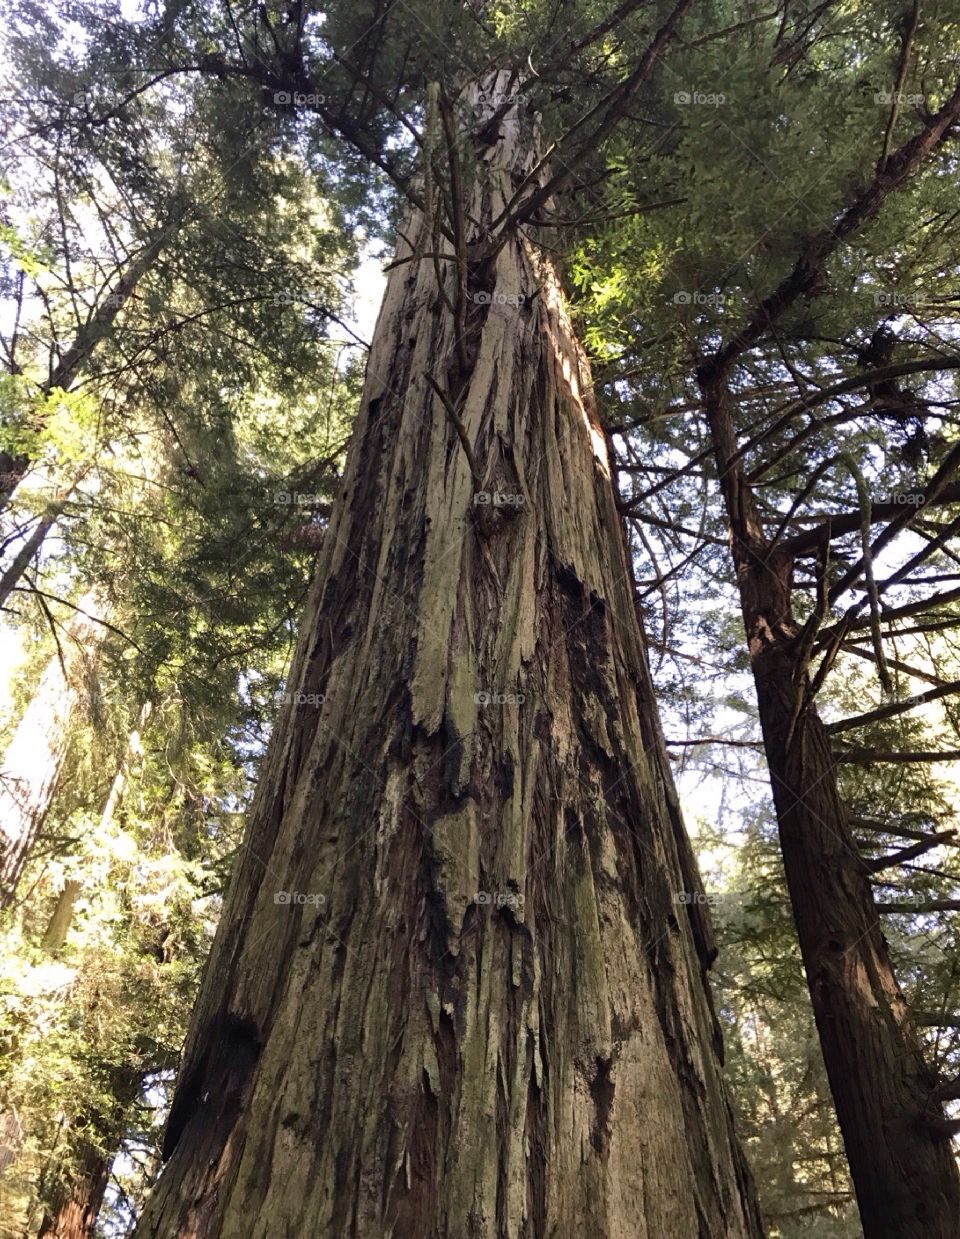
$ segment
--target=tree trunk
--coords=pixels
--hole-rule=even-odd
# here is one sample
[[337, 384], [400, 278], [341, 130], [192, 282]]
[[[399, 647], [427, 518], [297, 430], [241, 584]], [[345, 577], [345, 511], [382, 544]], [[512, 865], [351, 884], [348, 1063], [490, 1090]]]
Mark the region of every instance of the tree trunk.
[[23, 1129], [16, 1113], [9, 1111], [0, 1112], [0, 1179], [2, 1179], [7, 1169], [17, 1161], [23, 1146]]
[[[462, 351], [455, 340], [456, 264], [414, 259], [392, 269], [374, 339], [343, 491], [333, 514], [297, 655], [190, 1032], [165, 1142], [169, 1161], [136, 1235], [523, 1238], [576, 1235], [678, 1239], [760, 1235], [761, 1227], [719, 1069], [719, 1037], [703, 972], [712, 953], [699, 887], [673, 797], [633, 599], [631, 576], [584, 355], [574, 339], [552, 264], [526, 238], [513, 236], [488, 265], [470, 266]], [[484, 149], [463, 217], [490, 224], [536, 161], [536, 140], [513, 109]], [[417, 214], [403, 235], [431, 249], [433, 227]], [[485, 120], [506, 97], [505, 73], [487, 88]]]
[[707, 409], [730, 526], [732, 547], [778, 824], [785, 873], [822, 1050], [853, 1179], [866, 1239], [956, 1239], [960, 1225], [960, 1179], [943, 1124], [942, 1106], [933, 1098], [938, 1076], [924, 1061], [915, 1027], [894, 975], [872, 891], [869, 870], [858, 849], [838, 792], [835, 763], [826, 731], [812, 703], [797, 713], [797, 702], [810, 685], [801, 658], [791, 600], [792, 560], [769, 545], [740, 463], [728, 394], [722, 374], [704, 382]]
[[8, 609], [7, 604], [11, 595], [17, 588], [24, 574], [37, 556], [50, 532], [54, 527], [70, 498], [88, 471], [85, 467], [70, 484], [60, 489], [53, 500], [47, 507], [9, 565], [0, 576], [0, 610]]
[[[101, 342], [110, 337], [117, 316], [124, 303], [136, 289], [143, 277], [176, 236], [186, 213], [186, 204], [178, 203], [173, 212], [172, 222], [158, 232], [139, 254], [132, 258], [111, 292], [105, 295], [52, 368], [45, 382], [39, 385], [39, 396], [47, 398], [58, 390], [67, 391], [72, 387]], [[13, 455], [0, 450], [0, 513], [8, 505], [18, 485], [34, 462], [28, 454]]]
[[131, 1107], [140, 1094], [148, 1072], [131, 1064], [123, 1064], [113, 1068], [103, 1081], [103, 1090], [108, 1100], [103, 1108], [91, 1108], [74, 1135], [73, 1172], [67, 1182], [60, 1181], [50, 1184], [48, 1202], [36, 1239], [89, 1239], [93, 1236], [109, 1182], [112, 1165], [130, 1129]]
[[[73, 1164], [75, 1168], [68, 1182], [59, 1182], [48, 1188], [54, 1203], [44, 1213], [37, 1239], [87, 1239], [94, 1234], [113, 1163], [130, 1128], [131, 1110], [151, 1069], [123, 1064], [112, 1069], [98, 1087], [102, 1107], [92, 1108], [85, 1115]], [[82, 887], [79, 880], [67, 879], [43, 935], [42, 949], [54, 956], [64, 945]], [[149, 716], [151, 708], [148, 702], [140, 710], [136, 728], [130, 734], [127, 749], [118, 771], [111, 783], [101, 815], [101, 830], [108, 828], [124, 790], [131, 759], [139, 749], [139, 729]]]
[[51, 658], [4, 754], [0, 772], [0, 906], [7, 906], [13, 899], [21, 872], [51, 804], [68, 751], [70, 735], [69, 721], [78, 697], [78, 684], [99, 646], [103, 627], [93, 621], [94, 607], [88, 596], [66, 629], [67, 640], [62, 643], [63, 663], [58, 655]]
[[62, 506], [51, 506], [38, 521], [10, 564], [0, 576], [0, 610], [7, 610], [7, 602], [40, 550], [46, 538], [54, 526], [57, 518], [62, 510]]
[[36, 1239], [90, 1239], [94, 1234], [94, 1230], [108, 1184], [111, 1162], [100, 1153], [91, 1148], [82, 1159], [82, 1164], [69, 1194], [55, 1212], [44, 1215]]
[[83, 885], [77, 880], [68, 878], [65, 883], [46, 928], [41, 943], [43, 950], [51, 954], [56, 954], [63, 946], [72, 921], [75, 906]]

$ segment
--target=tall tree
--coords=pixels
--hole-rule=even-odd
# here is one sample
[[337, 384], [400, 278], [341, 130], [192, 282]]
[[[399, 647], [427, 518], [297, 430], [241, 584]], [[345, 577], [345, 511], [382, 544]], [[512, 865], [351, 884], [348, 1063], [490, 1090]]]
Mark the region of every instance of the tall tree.
[[65, 631], [65, 641], [51, 658], [0, 762], [0, 905], [5, 906], [12, 900], [22, 869], [45, 818], [62, 773], [70, 741], [69, 721], [78, 699], [82, 699], [91, 682], [98, 648], [103, 633], [94, 598], [87, 596]]
[[550, 181], [531, 113], [517, 101], [518, 78], [503, 71], [466, 90], [458, 119], [440, 87], [428, 90], [427, 135], [447, 144], [448, 214], [435, 216], [427, 172], [426, 207], [406, 222], [381, 311], [342, 494], [335, 505], [289, 686], [193, 1021], [167, 1131], [168, 1165], [137, 1231], [142, 1236], [293, 1231], [372, 1235], [550, 1234], [556, 1232], [757, 1235], [761, 1228], [719, 1072], [715, 1023], [703, 975], [712, 953], [695, 870], [670, 782], [586, 358], [573, 336], [553, 262], [519, 226], [519, 217]]
[[[706, 38], [673, 99], [679, 112], [650, 167], [631, 174], [632, 184], [694, 187], [676, 215], [609, 228], [603, 243], [638, 256], [607, 275], [592, 308], [605, 296], [628, 311], [616, 327], [637, 337], [618, 353], [609, 381], [614, 408], [630, 363], [622, 428], [648, 423], [651, 439], [631, 453], [630, 470], [649, 479], [627, 502], [645, 536], [662, 528], [693, 557], [714, 546], [719, 533], [709, 499], [698, 512], [689, 482], [695, 474], [716, 479], [722, 502], [794, 916], [825, 1059], [867, 1236], [953, 1234], [960, 1211], [960, 1187], [940, 1081], [921, 1051], [921, 1038], [897, 983], [872, 890], [872, 871], [859, 849], [840, 790], [837, 761], [870, 760], [869, 748], [842, 744], [842, 733], [870, 725], [875, 712], [824, 724], [815, 699], [848, 636], [860, 632], [888, 693], [893, 683], [880, 631], [895, 590], [918, 569], [942, 564], [957, 528], [955, 479], [958, 454], [950, 388], [957, 357], [950, 345], [956, 272], [950, 210], [960, 96], [954, 66], [940, 57], [930, 29], [890, 21], [891, 6], [880, 6], [884, 33], [857, 40], [836, 30], [821, 11], [803, 30], [759, 14], [732, 64]], [[900, 354], [895, 321], [907, 287], [928, 288], [933, 271], [948, 282], [943, 295], [899, 325], [906, 346]], [[816, 108], [831, 106], [848, 118], [834, 143], [825, 132]], [[926, 700], [912, 692], [906, 700], [884, 702], [880, 717], [895, 716]], [[813, 196], [806, 182], [812, 150], [826, 167]], [[679, 480], [676, 511], [655, 512], [659, 496]], [[924, 399], [904, 384], [908, 376], [937, 375]], [[830, 97], [817, 100], [813, 76], [830, 64]], [[872, 566], [880, 554], [903, 557], [883, 578]], [[894, 540], [908, 528], [923, 530], [921, 549]], [[703, 417], [708, 436], [691, 451], [691, 424]], [[925, 699], [935, 701], [958, 686], [939, 682]], [[654, 563], [652, 590], [670, 578]], [[836, 624], [826, 622], [833, 605], [844, 606]], [[934, 434], [933, 410], [944, 419]]]

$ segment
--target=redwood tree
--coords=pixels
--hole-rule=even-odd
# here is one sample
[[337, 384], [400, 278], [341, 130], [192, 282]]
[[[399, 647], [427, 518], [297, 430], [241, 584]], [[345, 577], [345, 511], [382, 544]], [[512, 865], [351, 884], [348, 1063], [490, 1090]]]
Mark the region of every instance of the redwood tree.
[[718, 1032], [704, 975], [713, 953], [704, 900], [673, 794], [633, 597], [632, 578], [584, 353], [573, 335], [555, 265], [522, 224], [548, 197], [550, 178], [518, 81], [504, 71], [465, 93], [459, 116], [440, 90], [428, 90], [426, 151], [449, 177], [441, 194], [430, 166], [420, 205], [403, 227], [374, 338], [342, 492], [332, 514], [297, 653], [188, 1039], [166, 1137], [167, 1166], [137, 1230], [138, 1236], [312, 1234], [372, 1236], [760, 1235], [761, 1227], [720, 1074]]
[[[698, 371], [730, 532], [730, 546], [739, 590], [788, 888], [820, 1039], [867, 1239], [889, 1236], [947, 1239], [955, 1234], [960, 1213], [960, 1175], [948, 1140], [954, 1128], [944, 1120], [939, 1076], [923, 1059], [918, 1032], [895, 976], [871, 888], [871, 870], [861, 854], [839, 792], [834, 751], [814, 700], [820, 682], [862, 603], [850, 607], [816, 676], [809, 671], [813, 640], [829, 606], [871, 569], [870, 559], [915, 512], [895, 515], [883, 535], [831, 585], [824, 565], [817, 611], [804, 627], [795, 616], [792, 592], [797, 555], [830, 544], [830, 525], [792, 540], [767, 532], [736, 434], [730, 373], [745, 351], [776, 328], [780, 318], [801, 298], [816, 296], [826, 260], [877, 216], [886, 198], [907, 183], [946, 141], [960, 117], [960, 83], [942, 106], [901, 147], [884, 157], [829, 229], [809, 238], [794, 267], [740, 328], [703, 362]], [[960, 459], [960, 445], [951, 446], [915, 507], [928, 508], [944, 500]], [[873, 520], [869, 497], [861, 497], [861, 509], [848, 523]]]

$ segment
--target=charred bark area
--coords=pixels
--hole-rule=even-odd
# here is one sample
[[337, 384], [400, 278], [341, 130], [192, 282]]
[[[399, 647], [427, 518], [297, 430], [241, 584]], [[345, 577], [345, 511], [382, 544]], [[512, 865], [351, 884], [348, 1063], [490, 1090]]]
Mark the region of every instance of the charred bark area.
[[[467, 348], [455, 336], [456, 264], [417, 259], [417, 242], [435, 229], [419, 215], [407, 226], [378, 323], [343, 491], [333, 513], [283, 708], [188, 1039], [167, 1145], [170, 1159], [137, 1236], [413, 1236], [440, 1239], [541, 1239], [562, 1234], [675, 1239], [759, 1236], [761, 1229], [720, 1074], [705, 976], [710, 929], [679, 910], [695, 877], [669, 777], [587, 363], [573, 336], [553, 266], [520, 230], [467, 280], [481, 285], [463, 317]], [[465, 219], [495, 220], [536, 162], [536, 136], [514, 109], [503, 117], [500, 142], [480, 148]], [[226, 1013], [255, 1032], [235, 1118], [225, 1118], [221, 1031]], [[488, 100], [510, 93], [506, 74], [487, 90]]]

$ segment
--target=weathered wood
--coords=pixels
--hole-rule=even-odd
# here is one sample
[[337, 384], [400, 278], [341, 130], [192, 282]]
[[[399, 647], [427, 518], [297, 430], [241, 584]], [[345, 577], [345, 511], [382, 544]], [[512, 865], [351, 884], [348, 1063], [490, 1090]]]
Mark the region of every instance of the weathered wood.
[[[520, 234], [507, 241], [489, 267], [469, 269], [464, 370], [453, 337], [456, 264], [404, 260], [435, 233], [428, 220], [413, 218], [388, 279], [343, 489], [329, 523], [303, 634], [190, 1032], [165, 1142], [169, 1162], [136, 1233], [139, 1238], [309, 1236], [480, 1239], [588, 1235], [603, 1239], [733, 1239], [762, 1231], [719, 1070], [716, 1027], [703, 972], [713, 952], [700, 884], [671, 785], [586, 358], [574, 338], [553, 264]], [[537, 136], [512, 107], [478, 159], [466, 212], [468, 246], [504, 208], [536, 159]], [[449, 397], [471, 445], [479, 483], [429, 374]], [[505, 73], [487, 86], [478, 119], [494, 114], [510, 88]]]

